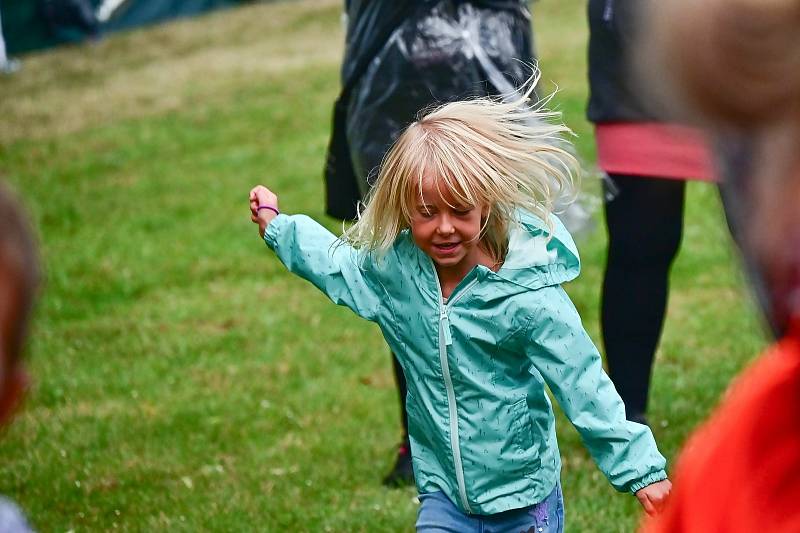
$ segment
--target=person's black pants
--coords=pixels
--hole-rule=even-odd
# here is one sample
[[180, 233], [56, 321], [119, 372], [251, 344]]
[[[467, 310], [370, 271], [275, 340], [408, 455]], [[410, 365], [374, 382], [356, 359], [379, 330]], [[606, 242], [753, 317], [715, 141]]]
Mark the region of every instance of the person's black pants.
[[403, 370], [398, 360], [396, 355], [392, 353], [393, 368], [398, 389], [400, 404], [400, 409], [403, 433], [403, 440], [406, 444], [408, 441], [408, 419], [406, 409], [406, 405], [407, 385]]
[[[667, 302], [670, 266], [677, 254], [682, 236], [685, 182], [680, 180], [621, 175], [609, 175], [616, 188], [614, 197], [604, 203], [609, 242], [607, 261], [602, 290], [601, 317], [602, 334], [609, 374], [625, 404], [628, 419], [643, 421], [647, 405], [651, 371], [664, 320]], [[614, 187], [606, 187], [608, 193], [613, 191]]]

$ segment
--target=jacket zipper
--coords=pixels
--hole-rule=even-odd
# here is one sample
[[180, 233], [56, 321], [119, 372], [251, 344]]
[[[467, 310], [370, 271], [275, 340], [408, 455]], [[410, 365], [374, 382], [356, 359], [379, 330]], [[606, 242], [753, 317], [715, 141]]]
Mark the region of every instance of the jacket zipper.
[[477, 279], [472, 281], [461, 290], [455, 298], [450, 300], [446, 306], [444, 303], [441, 288], [438, 278], [434, 271], [434, 276], [436, 280], [439, 302], [439, 356], [447, 395], [450, 424], [450, 442], [459, 494], [462, 505], [468, 514], [472, 512], [467, 499], [463, 467], [460, 451], [457, 407], [447, 356], [447, 346], [452, 345], [452, 340], [447, 309], [464, 294], [470, 287], [476, 283]]

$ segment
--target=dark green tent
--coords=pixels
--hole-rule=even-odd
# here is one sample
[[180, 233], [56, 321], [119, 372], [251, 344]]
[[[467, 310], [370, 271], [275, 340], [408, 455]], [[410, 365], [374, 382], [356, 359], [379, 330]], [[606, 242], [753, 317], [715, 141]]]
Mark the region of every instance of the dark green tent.
[[0, 0], [3, 30], [9, 54], [15, 54], [71, 42], [79, 42], [103, 33], [121, 30], [181, 17], [199, 14], [213, 9], [239, 4], [245, 0]]

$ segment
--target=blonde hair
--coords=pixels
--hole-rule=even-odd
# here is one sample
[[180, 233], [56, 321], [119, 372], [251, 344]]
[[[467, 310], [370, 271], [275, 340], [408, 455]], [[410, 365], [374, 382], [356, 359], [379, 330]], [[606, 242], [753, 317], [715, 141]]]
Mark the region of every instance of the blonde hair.
[[432, 180], [438, 191], [449, 190], [458, 203], [472, 207], [487, 206], [488, 212], [481, 233], [481, 242], [494, 260], [501, 261], [505, 258], [510, 224], [516, 219], [516, 210], [526, 210], [540, 217], [552, 229], [550, 215], [556, 198], [574, 195], [578, 164], [576, 160], [564, 147], [563, 136], [573, 132], [555, 119], [560, 118], [560, 113], [545, 110], [543, 106], [550, 98], [532, 104], [530, 97], [538, 80], [538, 74], [534, 74], [523, 87], [523, 91], [504, 101], [499, 98], [486, 97], [444, 104], [422, 115], [401, 134], [383, 160], [375, 187], [371, 190], [356, 223], [342, 234], [341, 240], [357, 248], [382, 254], [391, 247], [400, 233], [409, 227], [414, 208], [421, 195], [423, 180]]

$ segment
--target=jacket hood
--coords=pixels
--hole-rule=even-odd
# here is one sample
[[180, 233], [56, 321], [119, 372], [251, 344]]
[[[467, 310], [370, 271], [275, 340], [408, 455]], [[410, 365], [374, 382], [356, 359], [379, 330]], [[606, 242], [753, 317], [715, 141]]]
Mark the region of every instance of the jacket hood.
[[528, 212], [518, 212], [518, 223], [512, 226], [506, 258], [501, 268], [496, 273], [489, 271], [489, 276], [499, 278], [530, 289], [537, 289], [547, 286], [557, 285], [574, 279], [580, 274], [580, 260], [577, 248], [571, 236], [563, 224], [555, 215], [551, 215], [552, 228], [548, 229], [547, 225], [542, 219]]

